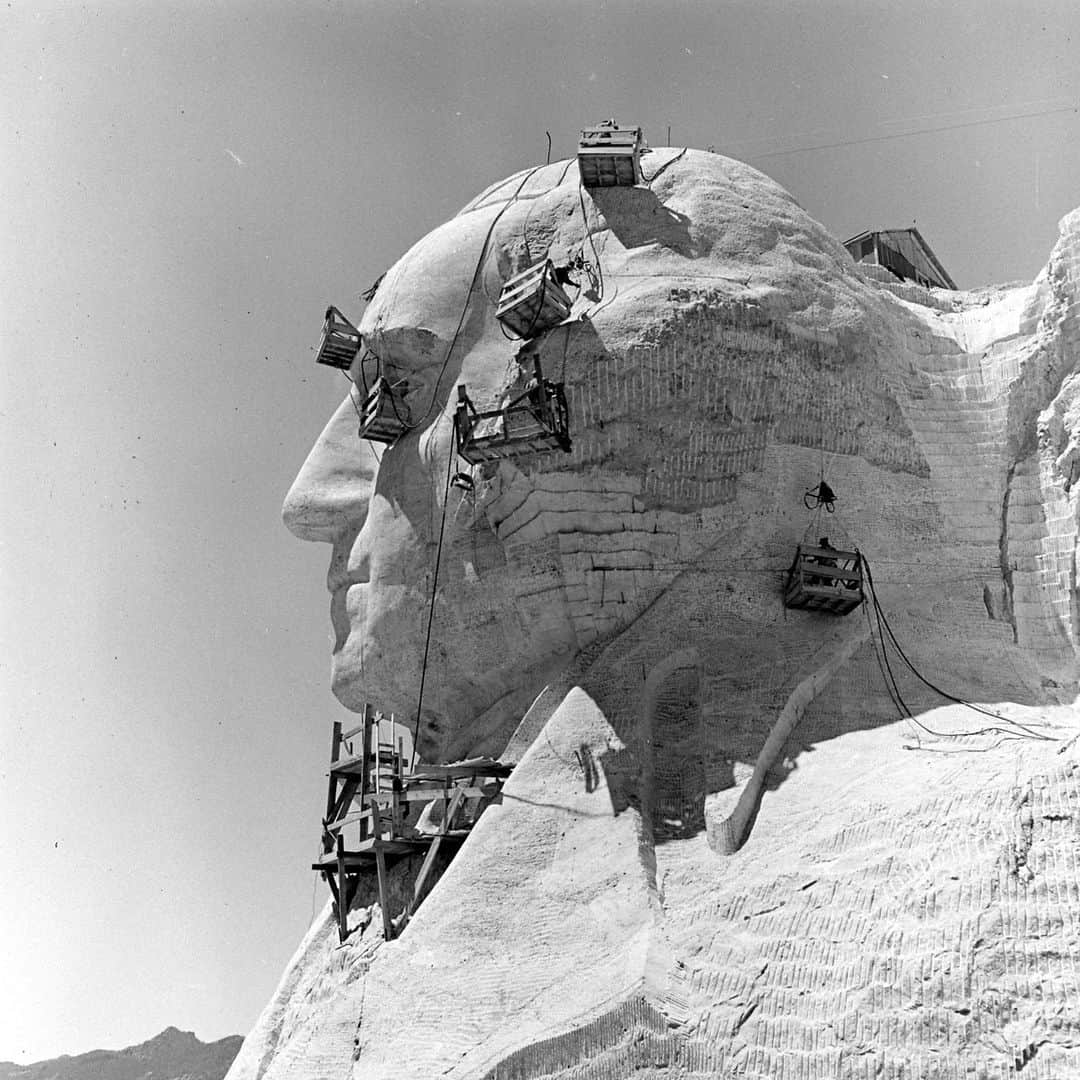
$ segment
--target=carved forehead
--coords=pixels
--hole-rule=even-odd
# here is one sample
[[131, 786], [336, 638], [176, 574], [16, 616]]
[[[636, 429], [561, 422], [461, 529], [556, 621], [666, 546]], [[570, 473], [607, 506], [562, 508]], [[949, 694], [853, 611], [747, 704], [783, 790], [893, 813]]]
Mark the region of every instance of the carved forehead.
[[[796, 263], [826, 266], [846, 259], [843, 248], [800, 208], [791, 196], [771, 180], [740, 162], [703, 151], [659, 149], [647, 156], [645, 174], [653, 180], [646, 188], [581, 190], [575, 162], [561, 162], [510, 177], [486, 190], [454, 217], [419, 240], [387, 273], [360, 326], [372, 343], [402, 330], [424, 329], [444, 341], [452, 340], [472, 285], [489, 293], [493, 305], [505, 277], [550, 254], [558, 261], [582, 250], [586, 258], [599, 259], [613, 283], [622, 277], [639, 279], [625, 288], [629, 294], [646, 286], [648, 279], [711, 276], [733, 280], [782, 275]], [[609, 302], [618, 298], [618, 286], [610, 291]]]

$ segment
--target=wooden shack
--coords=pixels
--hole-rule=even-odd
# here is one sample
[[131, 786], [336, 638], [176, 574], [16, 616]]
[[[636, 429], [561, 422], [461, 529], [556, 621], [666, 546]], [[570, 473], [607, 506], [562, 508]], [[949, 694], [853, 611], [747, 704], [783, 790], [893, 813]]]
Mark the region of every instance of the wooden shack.
[[844, 242], [845, 247], [856, 262], [881, 266], [902, 280], [911, 281], [928, 288], [957, 289], [956, 285], [918, 230], [913, 228], [862, 232]]

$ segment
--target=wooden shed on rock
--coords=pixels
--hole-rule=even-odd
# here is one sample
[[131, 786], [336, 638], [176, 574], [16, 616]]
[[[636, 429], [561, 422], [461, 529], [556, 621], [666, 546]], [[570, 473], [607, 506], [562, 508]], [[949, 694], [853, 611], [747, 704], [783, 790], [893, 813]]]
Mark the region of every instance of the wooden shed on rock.
[[865, 231], [845, 241], [844, 246], [856, 262], [878, 265], [888, 270], [901, 280], [911, 281], [928, 288], [957, 289], [956, 285], [916, 227], [904, 229]]

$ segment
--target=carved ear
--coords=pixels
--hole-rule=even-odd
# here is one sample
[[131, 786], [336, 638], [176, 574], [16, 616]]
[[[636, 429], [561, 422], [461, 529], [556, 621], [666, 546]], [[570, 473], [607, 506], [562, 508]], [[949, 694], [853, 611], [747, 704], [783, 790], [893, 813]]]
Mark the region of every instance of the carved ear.
[[645, 768], [644, 799], [651, 808], [654, 838], [658, 841], [691, 836], [704, 829], [704, 804], [706, 789], [702, 731], [701, 684], [701, 662], [696, 648], [671, 653], [652, 669], [645, 682], [644, 693], [645, 735], [650, 762]]

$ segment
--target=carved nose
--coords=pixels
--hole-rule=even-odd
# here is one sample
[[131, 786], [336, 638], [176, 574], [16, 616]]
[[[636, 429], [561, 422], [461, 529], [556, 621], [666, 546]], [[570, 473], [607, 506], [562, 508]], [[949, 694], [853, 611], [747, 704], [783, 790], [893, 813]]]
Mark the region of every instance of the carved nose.
[[331, 542], [345, 530], [359, 528], [365, 519], [378, 463], [369, 444], [358, 437], [356, 413], [352, 402], [346, 397], [316, 442], [285, 498], [282, 510], [283, 523], [297, 537], [307, 540]]

